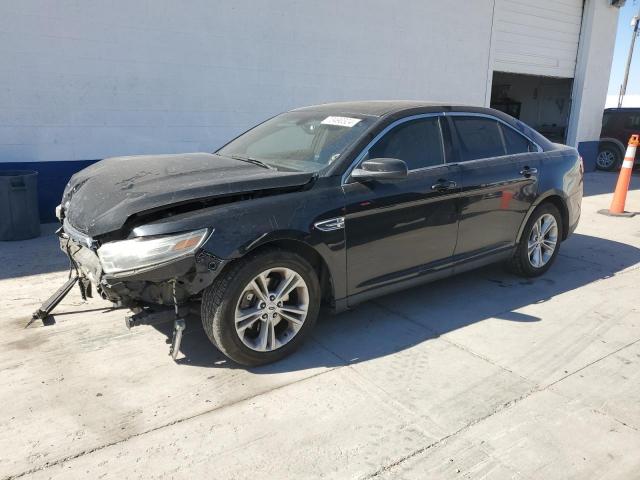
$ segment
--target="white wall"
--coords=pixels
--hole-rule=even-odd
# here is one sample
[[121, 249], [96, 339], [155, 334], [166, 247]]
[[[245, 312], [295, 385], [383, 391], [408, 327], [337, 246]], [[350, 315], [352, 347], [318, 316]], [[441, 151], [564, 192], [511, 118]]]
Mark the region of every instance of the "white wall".
[[463, 7], [453, 8], [450, 2], [423, 0], [392, 2], [384, 0], [325, 0], [320, 2], [273, 0], [116, 0], [112, 1], [42, 0], [1, 1], [0, 7], [0, 162], [94, 159], [123, 154], [211, 150], [262, 119], [296, 106], [347, 99], [428, 99], [481, 105], [485, 103], [493, 0], [466, 0]]

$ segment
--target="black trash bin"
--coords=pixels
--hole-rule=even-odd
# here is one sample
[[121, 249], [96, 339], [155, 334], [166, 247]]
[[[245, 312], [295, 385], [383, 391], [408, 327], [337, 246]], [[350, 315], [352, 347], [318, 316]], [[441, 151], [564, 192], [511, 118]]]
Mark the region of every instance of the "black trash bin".
[[37, 172], [25, 170], [0, 170], [0, 240], [22, 240], [36, 237], [40, 235], [40, 227], [37, 192]]

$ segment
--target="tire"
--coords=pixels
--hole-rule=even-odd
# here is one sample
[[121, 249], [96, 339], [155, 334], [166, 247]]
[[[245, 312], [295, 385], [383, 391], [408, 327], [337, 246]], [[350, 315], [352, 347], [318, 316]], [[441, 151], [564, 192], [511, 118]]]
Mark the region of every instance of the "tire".
[[[561, 240], [563, 235], [562, 218], [557, 208], [552, 203], [543, 203], [534, 210], [526, 224], [515, 252], [509, 263], [509, 269], [513, 272], [524, 277], [536, 277], [545, 273], [551, 266], [555, 260], [559, 251]], [[540, 226], [539, 222], [542, 218], [542, 226], [547, 227], [545, 221], [549, 221], [551, 216], [555, 222], [555, 231], [552, 224], [549, 232], [539, 241], [540, 245], [540, 260], [545, 263], [536, 262], [536, 248], [533, 249], [533, 253], [530, 254], [530, 243], [538, 242], [539, 237], [532, 233], [534, 229]], [[555, 236], [555, 242], [553, 251], [549, 255], [548, 245], [550, 245], [553, 236]]]
[[617, 146], [610, 143], [604, 143], [600, 145], [596, 161], [596, 168], [605, 171], [615, 171], [620, 165], [622, 158], [622, 154]]
[[[269, 249], [240, 259], [232, 264], [204, 291], [201, 310], [203, 327], [211, 342], [227, 357], [240, 365], [257, 366], [274, 362], [290, 354], [300, 346], [312, 330], [316, 322], [320, 306], [321, 292], [317, 274], [311, 265], [302, 257], [294, 253], [279, 249]], [[294, 282], [297, 286], [279, 302], [275, 299], [271, 300], [262, 287], [266, 284], [268, 292], [275, 294], [285, 280]], [[304, 310], [306, 305], [306, 315], [292, 313], [292, 309]], [[262, 276], [267, 282], [263, 282], [257, 277], [268, 271], [268, 276]], [[286, 320], [285, 315], [292, 319], [297, 322]], [[251, 289], [250, 283], [259, 289]], [[254, 315], [253, 311], [258, 312], [258, 318]], [[236, 324], [245, 330], [237, 329]], [[249, 317], [241, 321], [242, 316]]]

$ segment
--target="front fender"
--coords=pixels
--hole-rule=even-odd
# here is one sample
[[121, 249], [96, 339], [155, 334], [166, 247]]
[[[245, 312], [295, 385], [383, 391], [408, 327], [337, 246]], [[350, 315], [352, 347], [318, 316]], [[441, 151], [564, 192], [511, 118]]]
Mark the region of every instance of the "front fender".
[[203, 250], [226, 262], [242, 257], [250, 251], [276, 241], [287, 240], [299, 242], [312, 249], [323, 259], [331, 277], [334, 293], [334, 298], [339, 299], [346, 295], [346, 258], [344, 229], [329, 231], [320, 231], [313, 226], [316, 222], [342, 216], [344, 208], [342, 190], [325, 178], [326, 184], [320, 181], [310, 190], [289, 193], [245, 200], [207, 208], [165, 218], [137, 228], [139, 235], [156, 235], [207, 227], [212, 228], [214, 232], [203, 246]]
[[327, 269], [330, 276], [334, 299], [340, 299], [346, 296], [346, 257], [344, 229], [330, 232], [323, 232], [316, 229], [312, 226], [308, 231], [301, 230], [287, 229], [265, 232], [255, 230], [242, 239], [236, 237], [238, 243], [221, 241], [212, 236], [202, 248], [218, 257], [230, 260], [240, 258], [252, 251], [265, 246], [282, 244], [282, 242], [295, 242], [303, 249], [310, 249], [319, 256]]

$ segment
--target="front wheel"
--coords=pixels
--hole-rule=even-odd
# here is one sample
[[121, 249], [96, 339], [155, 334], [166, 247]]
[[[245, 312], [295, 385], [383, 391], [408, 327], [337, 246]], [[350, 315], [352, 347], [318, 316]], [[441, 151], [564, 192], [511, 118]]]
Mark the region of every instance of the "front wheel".
[[317, 319], [320, 303], [320, 287], [316, 272], [305, 259], [296, 254], [276, 249], [261, 252], [239, 260], [220, 276], [203, 294], [202, 309], [203, 327], [209, 338], [225, 355], [237, 363], [247, 366], [255, 366], [270, 363], [285, 357], [298, 347], [311, 330]]
[[535, 277], [543, 274], [550, 268], [558, 253], [563, 233], [561, 216], [557, 208], [552, 203], [544, 203], [535, 210], [527, 222], [515, 252], [510, 262], [511, 270], [515, 273], [527, 277]]

